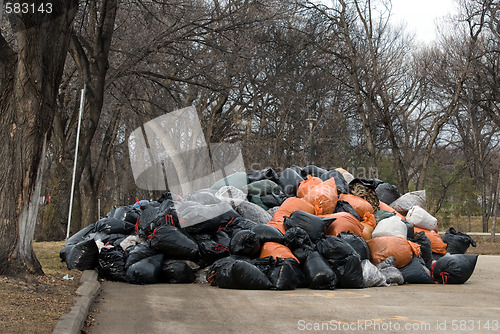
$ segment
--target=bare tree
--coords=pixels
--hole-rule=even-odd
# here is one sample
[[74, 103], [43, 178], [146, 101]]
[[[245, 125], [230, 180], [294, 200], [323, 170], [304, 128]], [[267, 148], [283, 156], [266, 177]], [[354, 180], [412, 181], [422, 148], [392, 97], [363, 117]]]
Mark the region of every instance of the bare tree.
[[52, 1], [51, 11], [35, 14], [9, 15], [10, 24], [15, 34], [11, 44], [0, 34], [0, 111], [2, 146], [0, 150], [3, 158], [0, 175], [1, 195], [0, 211], [2, 211], [0, 239], [0, 273], [6, 274], [25, 273], [43, 273], [32, 248], [32, 243], [38, 208], [44, 158], [51, 125], [55, 113], [56, 99], [71, 35], [71, 26], [77, 6], [77, 1]]

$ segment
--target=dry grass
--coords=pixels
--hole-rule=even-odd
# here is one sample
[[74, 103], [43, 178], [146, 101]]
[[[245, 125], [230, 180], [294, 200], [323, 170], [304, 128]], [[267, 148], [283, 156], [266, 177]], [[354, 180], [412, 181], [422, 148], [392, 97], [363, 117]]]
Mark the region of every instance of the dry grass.
[[[0, 325], [0, 333], [51, 333], [60, 317], [69, 311], [74, 302], [74, 293], [79, 284], [80, 272], [67, 270], [65, 264], [60, 262], [59, 253], [65, 242], [42, 242], [34, 244], [34, 249], [46, 275], [42, 276], [33, 276], [21, 279], [0, 276]], [[66, 280], [62, 278], [67, 274], [75, 280]]]

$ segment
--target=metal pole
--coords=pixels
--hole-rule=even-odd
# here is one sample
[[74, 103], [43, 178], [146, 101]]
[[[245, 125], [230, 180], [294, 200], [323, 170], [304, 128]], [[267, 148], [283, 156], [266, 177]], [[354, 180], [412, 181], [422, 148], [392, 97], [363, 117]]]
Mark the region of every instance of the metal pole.
[[102, 219], [101, 218], [101, 201], [99, 197], [98, 199], [98, 220]]
[[77, 131], [76, 138], [75, 152], [74, 161], [73, 173], [71, 189], [68, 219], [66, 238], [66, 240], [69, 238], [71, 221], [73, 201], [74, 197], [74, 193], [76, 173], [78, 153], [79, 140], [81, 127], [81, 123], [85, 101], [86, 86], [85, 83], [81, 93], [81, 97], [79, 114]]

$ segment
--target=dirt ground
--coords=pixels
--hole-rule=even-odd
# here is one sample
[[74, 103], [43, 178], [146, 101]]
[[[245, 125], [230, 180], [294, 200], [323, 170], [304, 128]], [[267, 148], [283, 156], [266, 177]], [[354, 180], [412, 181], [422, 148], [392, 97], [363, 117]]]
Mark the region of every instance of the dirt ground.
[[[68, 313], [74, 302], [74, 293], [78, 287], [81, 272], [75, 270], [69, 271], [59, 258], [59, 252], [64, 245], [64, 241], [59, 242], [42, 242], [34, 243], [34, 249], [46, 275], [42, 276], [30, 277], [26, 279], [17, 279], [0, 276], [0, 333], [52, 333], [61, 315]], [[500, 239], [495, 244], [488, 241], [477, 240], [477, 248], [469, 247], [468, 254], [500, 255]], [[62, 279], [67, 273], [73, 280]]]
[[[81, 272], [74, 270], [68, 271], [64, 263], [60, 262], [58, 254], [65, 242], [43, 242], [34, 244], [35, 251], [45, 273], [45, 276], [32, 276], [25, 279], [19, 279], [0, 276], [0, 333], [52, 333], [61, 315], [68, 313], [74, 302], [74, 294], [79, 284]], [[73, 280], [62, 279], [67, 273]]]

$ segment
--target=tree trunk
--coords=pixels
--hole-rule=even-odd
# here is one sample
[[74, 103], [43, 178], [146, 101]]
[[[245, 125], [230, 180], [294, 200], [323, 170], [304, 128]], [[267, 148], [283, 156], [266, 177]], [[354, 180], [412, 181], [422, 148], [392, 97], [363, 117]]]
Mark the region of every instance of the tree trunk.
[[56, 107], [56, 97], [63, 70], [71, 33], [71, 26], [77, 7], [78, 1], [52, 1], [54, 11], [50, 17], [40, 13], [36, 16], [30, 14], [10, 17], [11, 25], [16, 29], [15, 34], [18, 53], [17, 54], [0, 34], [0, 124], [1, 128], [0, 135], [1, 142], [0, 151], [2, 158], [0, 165], [0, 211], [2, 215], [0, 219], [0, 274], [21, 275], [26, 273], [39, 274], [44, 273], [33, 251], [32, 244], [36, 222], [47, 138], [49, 134]]
[[66, 233], [67, 220], [69, 211], [68, 196], [70, 191], [71, 173], [62, 165], [64, 161], [60, 162], [55, 162], [56, 166], [55, 167], [54, 175], [51, 179], [50, 184], [52, 186], [51, 190], [49, 203], [43, 208], [42, 228], [40, 234], [36, 239], [40, 241], [55, 241], [64, 240]]

